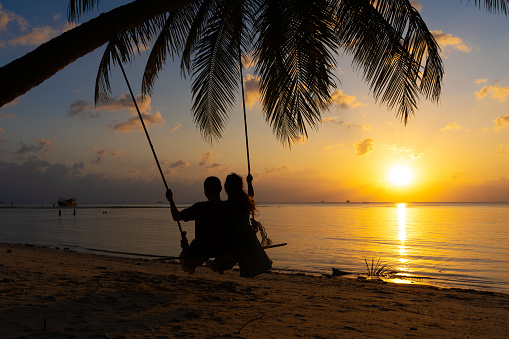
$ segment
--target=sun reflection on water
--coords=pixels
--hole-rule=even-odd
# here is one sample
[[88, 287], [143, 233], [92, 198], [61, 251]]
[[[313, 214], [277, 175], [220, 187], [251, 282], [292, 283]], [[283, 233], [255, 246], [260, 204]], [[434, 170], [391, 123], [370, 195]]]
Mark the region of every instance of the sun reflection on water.
[[398, 268], [397, 267], [398, 271], [410, 271], [407, 265], [409, 259], [405, 257], [407, 254], [407, 249], [405, 245], [406, 237], [407, 236], [406, 229], [406, 203], [398, 203], [397, 206], [398, 233], [399, 243], [398, 248], [399, 256], [398, 260], [400, 264]]

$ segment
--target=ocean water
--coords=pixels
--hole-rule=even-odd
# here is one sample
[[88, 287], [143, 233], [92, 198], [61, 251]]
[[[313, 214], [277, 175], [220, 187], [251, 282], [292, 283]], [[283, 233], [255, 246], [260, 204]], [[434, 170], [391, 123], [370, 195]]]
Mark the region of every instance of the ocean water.
[[[367, 273], [365, 260], [370, 266], [373, 259], [395, 272], [389, 280], [398, 283], [421, 283], [444, 287], [468, 288], [509, 293], [509, 203], [409, 203], [405, 204], [383, 203], [273, 203], [258, 205], [258, 218], [265, 226], [268, 234], [274, 243], [288, 243], [283, 247], [267, 249], [275, 270], [316, 274], [331, 274], [333, 267], [350, 273], [353, 278]], [[178, 256], [180, 236], [177, 223], [172, 220], [166, 204], [129, 206], [109, 206], [79, 205], [74, 216], [72, 208], [61, 208], [62, 216], [58, 214], [59, 207], [23, 206], [0, 206], [0, 242], [25, 243], [55, 247], [68, 247], [73, 250], [101, 252], [114, 255], [150, 258], [154, 256]], [[194, 223], [183, 223], [181, 227], [188, 232], [189, 241], [193, 238]]]

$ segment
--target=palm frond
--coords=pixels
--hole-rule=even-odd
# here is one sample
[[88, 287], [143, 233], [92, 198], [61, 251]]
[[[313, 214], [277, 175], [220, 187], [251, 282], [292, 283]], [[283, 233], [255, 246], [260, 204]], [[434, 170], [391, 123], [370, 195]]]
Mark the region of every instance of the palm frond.
[[[509, 0], [483, 0], [485, 1], [478, 0], [474, 0], [474, 4], [475, 6], [481, 8], [484, 2], [484, 5], [485, 9], [489, 12], [497, 14], [502, 13], [507, 16], [508, 15], [509, 7]], [[472, 1], [473, 0], [468, 0], [469, 5]]]
[[245, 16], [245, 7], [243, 2], [235, 0], [218, 1], [217, 9], [210, 18], [202, 37], [196, 47], [196, 56], [193, 62], [193, 75], [194, 79], [192, 84], [194, 120], [205, 139], [211, 143], [221, 137], [225, 122], [227, 118], [227, 111], [233, 106], [240, 81], [238, 64], [241, 41], [241, 33], [244, 29], [243, 17]]
[[175, 54], [181, 54], [191, 27], [199, 7], [197, 4], [190, 4], [178, 10], [170, 12], [169, 16], [161, 30], [153, 46], [145, 67], [142, 83], [142, 93], [150, 96], [153, 90], [155, 81], [162, 70], [167, 59], [168, 52], [173, 59]]
[[418, 13], [410, 4], [409, 0], [387, 0], [383, 1], [369, 0], [343, 0], [338, 2], [337, 11], [337, 32], [340, 43], [346, 52], [353, 55], [353, 68], [363, 70], [363, 77], [368, 83], [376, 100], [380, 99], [382, 103], [386, 103], [389, 109], [397, 108], [397, 115], [406, 123], [417, 107], [418, 94], [422, 94], [428, 99], [438, 102], [440, 96], [443, 73], [443, 67], [439, 52], [439, 47]]
[[260, 76], [260, 94], [267, 120], [276, 136], [283, 144], [289, 146], [307, 136], [307, 127], [316, 128], [321, 119], [321, 112], [327, 109], [331, 103], [330, 90], [336, 87], [333, 74], [336, 63], [332, 51], [337, 48], [337, 41], [333, 32], [334, 22], [333, 12], [327, 0], [290, 0], [280, 1], [260, 0], [255, 29], [258, 39], [255, 45], [256, 71]]
[[218, 4], [218, 0], [203, 0], [199, 5], [199, 9], [189, 30], [187, 38], [182, 52], [181, 63], [181, 75], [184, 77], [192, 72], [192, 56], [194, 55], [196, 47], [203, 33], [203, 31], [207, 25], [212, 13], [216, 12]]
[[86, 13], [91, 11], [99, 6], [100, 0], [70, 0], [68, 7], [68, 14], [67, 14], [69, 22], [77, 22], [82, 14]]
[[131, 63], [136, 54], [140, 54], [142, 50], [149, 48], [149, 43], [164, 25], [166, 17], [166, 15], [158, 15], [146, 21], [141, 25], [124, 33], [119, 35], [108, 43], [100, 63], [96, 79], [95, 94], [95, 101], [96, 105], [101, 102], [107, 102], [111, 93], [111, 89], [109, 81], [109, 74], [113, 65], [115, 65], [117, 61], [113, 54], [116, 49], [123, 63]]

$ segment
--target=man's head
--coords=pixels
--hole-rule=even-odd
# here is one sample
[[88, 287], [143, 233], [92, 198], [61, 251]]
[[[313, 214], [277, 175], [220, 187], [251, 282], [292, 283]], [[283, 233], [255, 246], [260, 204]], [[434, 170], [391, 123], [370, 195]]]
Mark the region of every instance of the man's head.
[[222, 189], [222, 187], [220, 179], [214, 176], [209, 176], [211, 177], [206, 178], [204, 182], [204, 191], [206, 196], [210, 199], [215, 196], [219, 197], [219, 195]]

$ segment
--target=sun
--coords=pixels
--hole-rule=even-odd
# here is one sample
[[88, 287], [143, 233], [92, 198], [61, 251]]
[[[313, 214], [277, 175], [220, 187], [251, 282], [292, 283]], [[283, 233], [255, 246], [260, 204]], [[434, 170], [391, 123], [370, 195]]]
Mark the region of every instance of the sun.
[[403, 186], [407, 185], [411, 182], [413, 178], [413, 174], [411, 169], [408, 167], [404, 165], [398, 165], [391, 168], [388, 175], [389, 179], [390, 182], [394, 184], [399, 186]]

